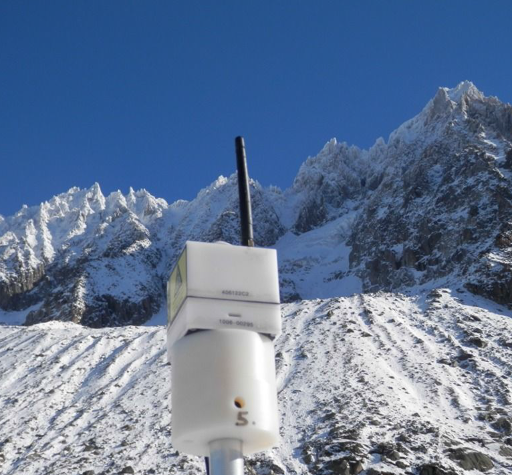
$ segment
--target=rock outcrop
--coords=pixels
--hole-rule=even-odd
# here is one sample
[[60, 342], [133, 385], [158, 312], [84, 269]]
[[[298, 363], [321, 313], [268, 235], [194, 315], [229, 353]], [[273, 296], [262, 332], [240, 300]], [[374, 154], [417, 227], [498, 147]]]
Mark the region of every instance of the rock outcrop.
[[[453, 89], [442, 88], [419, 114], [392, 133], [387, 142], [380, 138], [369, 151], [330, 140], [316, 157], [308, 158], [299, 170], [292, 187], [284, 191], [251, 183], [256, 245], [277, 247], [279, 256], [282, 300], [340, 296], [362, 291], [401, 290], [434, 282], [465, 289], [503, 304], [512, 305], [512, 107], [492, 97], [485, 97], [472, 83], [465, 82]], [[74, 188], [37, 207], [23, 207], [16, 215], [0, 219], [0, 309], [7, 312], [25, 311], [28, 324], [54, 320], [68, 320], [91, 326], [141, 324], [163, 306], [165, 282], [186, 240], [240, 242], [236, 174], [228, 178], [221, 177], [191, 200], [170, 204], [144, 191], [116, 192], [104, 197], [98, 184], [85, 191]]]

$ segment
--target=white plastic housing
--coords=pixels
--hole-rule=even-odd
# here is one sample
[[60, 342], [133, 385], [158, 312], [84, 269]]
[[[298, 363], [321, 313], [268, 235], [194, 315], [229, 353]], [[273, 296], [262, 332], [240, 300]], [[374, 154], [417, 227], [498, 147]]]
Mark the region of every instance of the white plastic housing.
[[234, 330], [211, 330], [189, 334], [172, 345], [171, 351], [172, 373], [172, 443], [177, 450], [200, 456], [209, 456], [210, 442], [221, 439], [241, 439], [244, 456], [270, 448], [277, 444], [279, 436], [273, 341], [268, 337], [252, 331]]
[[168, 348], [190, 331], [200, 329], [242, 329], [270, 335], [274, 337], [281, 333], [281, 325], [277, 257], [276, 250], [238, 246], [221, 243], [188, 242], [172, 273], [167, 288], [168, 314]]
[[257, 302], [279, 303], [279, 291], [276, 250], [268, 249], [230, 245], [226, 243], [205, 243], [187, 241], [186, 245], [187, 259], [187, 281], [188, 295], [205, 298], [226, 299]]

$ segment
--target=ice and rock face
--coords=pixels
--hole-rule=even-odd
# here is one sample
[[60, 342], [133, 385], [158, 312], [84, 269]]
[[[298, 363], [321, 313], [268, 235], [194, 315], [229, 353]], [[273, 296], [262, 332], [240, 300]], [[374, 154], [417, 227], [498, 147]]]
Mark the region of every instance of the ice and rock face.
[[291, 191], [298, 196], [296, 221], [291, 229], [298, 234], [309, 231], [339, 216], [343, 209], [344, 204], [348, 201], [360, 198], [364, 185], [364, 170], [368, 167], [367, 160], [367, 154], [356, 147], [348, 147], [346, 143], [340, 144], [333, 138], [316, 157], [307, 159], [301, 167], [295, 180]]
[[141, 323], [152, 315], [160, 306], [161, 283], [158, 277], [158, 266], [161, 260], [160, 251], [152, 245], [154, 223], [167, 207], [166, 201], [154, 199], [148, 192], [129, 193], [126, 197], [117, 192], [105, 198], [96, 184], [88, 190], [73, 189], [38, 207], [26, 208], [2, 224], [10, 230], [2, 235], [0, 296], [5, 310], [20, 310], [37, 304], [37, 308], [28, 313], [27, 324], [53, 320], [69, 320], [95, 326]]
[[[169, 205], [164, 200], [155, 198], [145, 190], [113, 193], [105, 197], [97, 183], [87, 190], [74, 188], [37, 207], [23, 209], [14, 216], [6, 218], [0, 225], [0, 308], [10, 313], [27, 309], [26, 323], [31, 324], [55, 320], [71, 321], [94, 327], [112, 326], [144, 323], [162, 307], [165, 284], [172, 265], [187, 240], [238, 242], [237, 184], [234, 176], [228, 179], [221, 177], [209, 187], [201, 191], [193, 202], [182, 201]], [[256, 240], [263, 245], [272, 245], [285, 232], [267, 194], [257, 182], [252, 182]]]
[[[262, 188], [255, 180], [251, 184], [256, 244], [278, 248], [283, 299], [340, 297], [363, 291], [401, 290], [420, 285], [440, 284], [465, 288], [501, 303], [512, 305], [512, 107], [492, 97], [486, 97], [468, 80], [453, 89], [441, 88], [420, 113], [393, 132], [387, 142], [380, 138], [369, 151], [330, 140], [316, 157], [306, 159], [290, 189]], [[171, 268], [186, 240], [239, 242], [237, 183], [235, 174], [229, 178], [221, 177], [191, 200], [169, 204], [143, 190], [103, 195], [98, 184], [84, 190], [74, 188], [34, 208], [23, 207], [16, 215], [0, 218], [0, 308], [5, 312], [27, 312], [27, 323], [65, 319], [95, 327], [143, 323], [161, 308], [164, 298], [164, 286]]]
[[436, 96], [418, 116], [405, 124], [392, 134], [387, 146], [387, 154], [382, 166], [384, 175], [378, 188], [368, 196], [356, 221], [350, 241], [352, 245], [351, 267], [363, 280], [365, 290], [396, 289], [441, 279], [451, 282], [458, 280], [473, 291], [502, 303], [512, 303], [511, 254], [512, 210], [511, 175], [507, 167], [507, 156], [512, 148], [512, 108], [492, 98], [486, 99], [471, 83], [463, 83], [453, 90], [440, 89]]

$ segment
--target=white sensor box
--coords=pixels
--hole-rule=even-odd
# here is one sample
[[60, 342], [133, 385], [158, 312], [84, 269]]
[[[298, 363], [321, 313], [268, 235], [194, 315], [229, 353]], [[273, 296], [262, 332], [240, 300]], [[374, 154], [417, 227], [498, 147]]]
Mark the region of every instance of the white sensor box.
[[204, 243], [187, 241], [184, 249], [171, 274], [167, 287], [168, 317], [168, 349], [179, 339], [194, 330], [236, 329], [247, 330], [267, 335], [273, 338], [281, 333], [281, 324], [277, 257], [276, 250], [232, 245], [224, 243]]
[[245, 455], [274, 447], [278, 442], [279, 436], [273, 338], [281, 333], [281, 324], [277, 260], [276, 250], [237, 246], [221, 243], [188, 242], [172, 272], [167, 286], [168, 310], [167, 345], [171, 363], [172, 441], [174, 447], [183, 452], [201, 456], [210, 454], [212, 442], [229, 439], [239, 441]]

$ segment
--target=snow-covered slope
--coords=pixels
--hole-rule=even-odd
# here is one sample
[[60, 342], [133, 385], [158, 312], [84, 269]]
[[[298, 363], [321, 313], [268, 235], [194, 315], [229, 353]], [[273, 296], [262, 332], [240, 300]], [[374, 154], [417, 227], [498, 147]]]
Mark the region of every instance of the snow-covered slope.
[[[277, 371], [281, 419], [281, 446], [246, 460], [247, 474], [437, 474], [488, 473], [505, 475], [512, 472], [512, 311], [468, 293], [457, 294], [445, 288], [430, 292], [411, 295], [381, 293], [323, 300], [303, 301], [283, 306], [284, 332], [276, 343]], [[51, 322], [27, 327], [0, 327], [0, 472], [5, 475], [31, 475], [204, 473], [203, 460], [176, 452], [171, 443], [169, 396], [171, 366], [167, 363], [164, 327], [132, 327], [92, 329], [71, 323]]]

